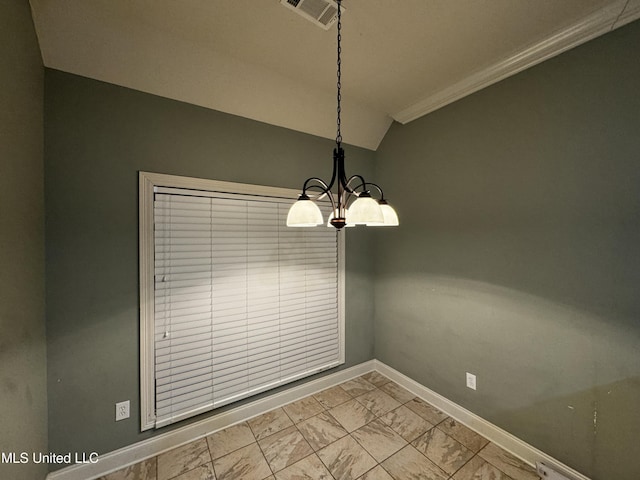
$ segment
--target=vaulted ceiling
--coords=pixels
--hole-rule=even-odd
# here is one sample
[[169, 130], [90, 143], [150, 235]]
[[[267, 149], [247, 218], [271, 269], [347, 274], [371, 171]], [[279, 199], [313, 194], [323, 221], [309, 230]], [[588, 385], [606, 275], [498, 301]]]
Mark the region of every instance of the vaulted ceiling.
[[[323, 137], [335, 138], [336, 26], [325, 31], [275, 0], [30, 0], [45, 66], [60, 70]], [[393, 120], [406, 123], [506, 77], [640, 17], [640, 0], [344, 0], [342, 56], [343, 132], [344, 142], [375, 150]]]

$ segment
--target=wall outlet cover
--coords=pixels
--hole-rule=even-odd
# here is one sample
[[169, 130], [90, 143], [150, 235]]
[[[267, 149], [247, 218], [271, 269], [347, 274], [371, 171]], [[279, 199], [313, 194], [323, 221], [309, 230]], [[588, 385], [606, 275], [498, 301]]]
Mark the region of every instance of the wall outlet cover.
[[471, 389], [476, 390], [476, 375], [475, 375], [468, 372], [466, 374], [466, 386]]
[[130, 417], [130, 401], [128, 400], [122, 402], [116, 403], [115, 408], [115, 420], [118, 421], [123, 420]]

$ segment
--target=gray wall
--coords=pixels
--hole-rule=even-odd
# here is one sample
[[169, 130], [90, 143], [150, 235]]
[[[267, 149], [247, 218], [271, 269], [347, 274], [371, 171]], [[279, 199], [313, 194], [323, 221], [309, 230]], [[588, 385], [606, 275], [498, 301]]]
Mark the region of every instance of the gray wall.
[[[49, 440], [52, 451], [108, 452], [148, 437], [152, 432], [139, 433], [138, 202], [137, 192], [138, 170], [300, 189], [305, 178], [316, 175], [326, 177], [331, 174], [333, 141], [319, 138], [48, 69], [45, 78], [45, 171], [47, 262], [46, 266], [49, 381]], [[373, 359], [371, 242], [361, 230], [347, 234], [347, 256], [346, 367]], [[346, 146], [348, 169], [366, 174], [373, 168], [373, 152]], [[114, 403], [131, 399], [131, 419], [114, 423]]]
[[[43, 102], [43, 68], [28, 1], [0, 1], [0, 452], [47, 452], [46, 349], [44, 315], [44, 217], [42, 108]], [[34, 464], [16, 465], [0, 463], [0, 478], [20, 480], [43, 478], [47, 466]]]
[[[394, 231], [376, 232], [375, 329], [375, 357], [596, 480], [640, 478], [640, 346], [640, 55], [640, 22], [636, 22], [406, 125], [393, 124], [376, 155], [376, 173], [400, 214], [401, 226]], [[477, 374], [478, 391], [465, 388], [465, 371]]]
[[[640, 134], [639, 60], [640, 24], [634, 23], [405, 126], [394, 124], [377, 153], [347, 147], [347, 169], [369, 176], [375, 158], [376, 176], [401, 215], [400, 228], [347, 232], [347, 367], [375, 357], [597, 480], [639, 477], [640, 348], [640, 246]], [[52, 70], [45, 70], [45, 161], [50, 450], [107, 452], [151, 436], [139, 432], [138, 369], [137, 170], [297, 188], [308, 175], [328, 176], [333, 142]], [[34, 193], [36, 221], [23, 226], [25, 214], [16, 219], [41, 246], [41, 232], [37, 231], [37, 167], [25, 183], [17, 173], [2, 195]], [[114, 423], [114, 402], [131, 399], [132, 419]], [[37, 320], [39, 302], [26, 304], [21, 296], [16, 302], [21, 314]], [[479, 375], [476, 393], [463, 387], [465, 370]], [[42, 285], [35, 274], [23, 291], [34, 299]], [[23, 265], [39, 258], [35, 253], [22, 261], [13, 253], [10, 259]], [[375, 282], [375, 332], [371, 322], [374, 278]], [[13, 162], [11, 169], [28, 169], [28, 162]], [[37, 142], [26, 141], [20, 149], [39, 148]], [[20, 248], [32, 252], [38, 248], [22, 242]]]

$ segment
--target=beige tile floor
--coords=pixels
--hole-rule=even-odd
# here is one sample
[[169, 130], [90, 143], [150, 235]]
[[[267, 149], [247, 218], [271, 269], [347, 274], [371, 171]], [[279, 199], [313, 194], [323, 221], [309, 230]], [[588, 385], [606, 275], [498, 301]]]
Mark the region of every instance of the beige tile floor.
[[364, 480], [539, 480], [533, 469], [479, 435], [378, 373], [372, 372], [363, 376], [274, 410], [104, 477], [101, 480], [337, 480], [359, 479]]

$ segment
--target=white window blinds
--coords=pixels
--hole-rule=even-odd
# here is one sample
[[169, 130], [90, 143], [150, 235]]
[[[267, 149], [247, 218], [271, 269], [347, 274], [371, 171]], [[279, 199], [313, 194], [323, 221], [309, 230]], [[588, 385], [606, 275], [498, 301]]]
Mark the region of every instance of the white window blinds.
[[155, 188], [153, 204], [154, 241], [153, 338], [155, 385], [155, 427], [160, 427], [343, 363], [343, 344], [339, 300], [340, 264], [337, 232], [332, 228], [287, 228], [285, 224], [287, 212], [292, 200], [274, 197], [165, 188]]

